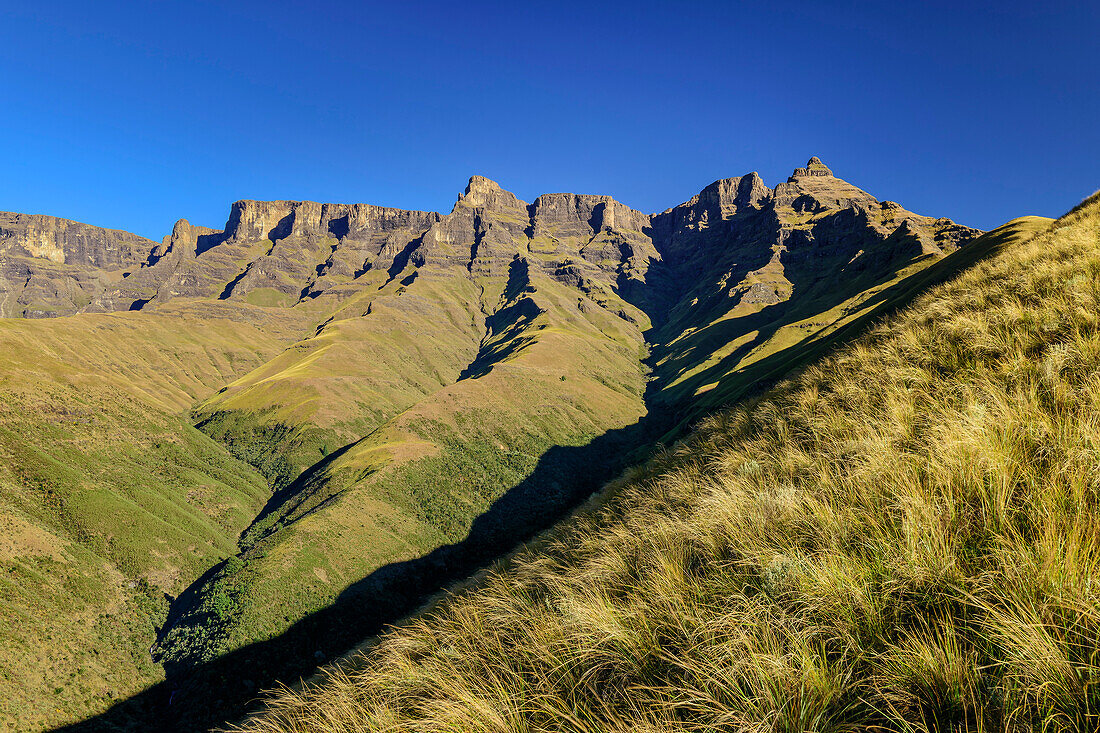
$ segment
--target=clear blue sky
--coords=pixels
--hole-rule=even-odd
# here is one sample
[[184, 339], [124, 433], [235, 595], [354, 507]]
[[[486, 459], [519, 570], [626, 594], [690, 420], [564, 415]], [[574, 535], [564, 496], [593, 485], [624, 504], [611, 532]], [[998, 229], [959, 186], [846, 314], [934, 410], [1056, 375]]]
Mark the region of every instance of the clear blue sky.
[[279, 2], [94, 3], [6, 1], [0, 7], [0, 209], [57, 215], [161, 238], [177, 218], [221, 228], [232, 200], [284, 198], [355, 202], [447, 211], [471, 174], [487, 175], [528, 201], [542, 192], [606, 193], [647, 212], [674, 206], [713, 180], [757, 170], [771, 186], [817, 154], [841, 177], [912, 210], [987, 229], [1020, 214], [1058, 215], [1100, 186], [1100, 17], [1095, 2], [665, 2], [439, 3]]

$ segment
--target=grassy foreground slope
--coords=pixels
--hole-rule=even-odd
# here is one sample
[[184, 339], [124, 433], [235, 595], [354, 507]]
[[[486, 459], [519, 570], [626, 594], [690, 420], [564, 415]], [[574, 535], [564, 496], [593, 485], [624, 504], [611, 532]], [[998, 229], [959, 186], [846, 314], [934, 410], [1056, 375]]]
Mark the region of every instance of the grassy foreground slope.
[[[817, 176], [821, 195], [796, 207], [773, 200], [757, 175], [717, 182], [666, 214], [648, 218], [605, 197], [549, 194], [528, 207], [489, 181], [474, 179], [454, 209], [388, 268], [370, 268], [356, 277], [354, 290], [313, 334], [194, 407], [198, 427], [273, 481], [274, 494], [241, 537], [238, 554], [218, 563], [174, 600], [152, 651], [167, 680], [78, 730], [106, 723], [140, 729], [170, 713], [180, 730], [202, 730], [239, 716], [260, 689], [313, 674], [318, 662], [342, 655], [455, 580], [463, 578], [561, 517], [661, 436], [715, 401], [760, 388], [830, 345], [865, 326], [869, 316], [908, 301], [921, 274], [978, 232], [906, 211], [830, 176]], [[672, 302], [684, 337], [663, 350], [653, 337]], [[653, 217], [665, 222], [646, 235]], [[317, 307], [322, 297], [292, 308]]]
[[1020, 237], [951, 282], [934, 289], [870, 333], [757, 400], [711, 417], [690, 438], [608, 488], [600, 501], [492, 571], [475, 587], [383, 638], [371, 651], [304, 690], [279, 692], [267, 713], [242, 724], [246, 731], [367, 730], [448, 731], [892, 730], [1096, 730], [1100, 723], [1100, 598], [1096, 591], [1100, 543], [1100, 382], [1100, 197], [1095, 197], [1029, 240], [1025, 233], [1041, 222], [1015, 222]]
[[[655, 401], [682, 405], [679, 426], [689, 426], [713, 411], [759, 392], [760, 385], [772, 385], [792, 371], [821, 357], [841, 343], [859, 334], [871, 321], [908, 304], [926, 290], [945, 281], [1010, 244], [1032, 236], [1051, 222], [1045, 217], [1020, 217], [988, 233], [944, 257], [930, 254], [878, 264], [879, 269], [840, 267], [831, 272], [817, 264], [814, 269], [824, 275], [803, 298], [794, 298], [782, 304], [766, 326], [738, 325], [738, 321], [758, 318], [767, 311], [744, 311], [714, 316], [701, 327], [689, 327], [671, 340], [655, 370], [662, 391], [654, 395]], [[688, 361], [688, 367], [676, 375], [679, 361]], [[696, 338], [706, 345], [701, 348], [690, 348]], [[664, 326], [666, 333], [675, 328], [675, 323]]]
[[20, 730], [38, 729], [102, 710], [120, 695], [131, 694], [164, 675], [146, 653], [167, 610], [165, 594], [176, 595], [214, 562], [236, 551], [236, 538], [268, 496], [268, 484], [256, 472], [192, 426], [181, 415], [192, 402], [277, 354], [303, 327], [294, 318], [258, 309], [177, 301], [162, 312], [90, 315], [46, 321], [0, 320], [0, 485], [0, 718]]

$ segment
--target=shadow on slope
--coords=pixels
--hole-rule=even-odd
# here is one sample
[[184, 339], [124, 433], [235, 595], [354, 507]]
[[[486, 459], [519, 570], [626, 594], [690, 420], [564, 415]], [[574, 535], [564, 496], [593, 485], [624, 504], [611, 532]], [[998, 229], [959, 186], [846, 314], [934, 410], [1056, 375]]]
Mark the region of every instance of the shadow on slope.
[[797, 368], [820, 358], [844, 341], [854, 338], [872, 322], [906, 306], [926, 290], [951, 279], [983, 260], [996, 255], [1007, 244], [1028, 239], [1046, 229], [1052, 220], [1038, 217], [1021, 217], [983, 235], [959, 250], [883, 289], [860, 305], [864, 313], [833, 331], [816, 338], [812, 336], [795, 347], [781, 350], [740, 370], [734, 371], [737, 360], [745, 354], [739, 349], [693, 377], [692, 385], [715, 384], [714, 389], [692, 402], [683, 401], [672, 432], [662, 437], [664, 441], [674, 439], [692, 423], [714, 409], [746, 398], [763, 391]]
[[[919, 239], [911, 233], [896, 233], [886, 238], [873, 250], [865, 252], [866, 236], [878, 236], [873, 230], [852, 232], [847, 230], [843, 211], [822, 220], [815, 239], [802, 230], [794, 229], [786, 239], [786, 249], [780, 251], [782, 275], [791, 287], [790, 297], [763, 306], [760, 310], [731, 315], [730, 296], [723, 290], [712, 291], [697, 304], [702, 313], [689, 320], [682, 316], [672, 325], [677, 329], [688, 329], [688, 334], [666, 333], [667, 344], [654, 371], [662, 383], [660, 401], [689, 407], [721, 380], [745, 382], [738, 367], [760, 347], [775, 350], [780, 345], [769, 343], [779, 332], [812, 317], [825, 320], [827, 329], [837, 317], [831, 314], [861, 294], [897, 279], [903, 270], [927, 259]], [[743, 283], [747, 275], [762, 264], [750, 261], [749, 265], [736, 264], [727, 279]], [[741, 342], [710, 367], [699, 368], [729, 346]], [[784, 349], [797, 353], [806, 339], [798, 337]], [[797, 332], [788, 330], [789, 338]]]
[[[532, 475], [511, 488], [474, 522], [466, 538], [459, 543], [441, 547], [419, 558], [385, 565], [344, 590], [334, 604], [295, 623], [282, 635], [238, 649], [210, 662], [187, 668], [167, 666], [166, 680], [88, 720], [56, 730], [68, 732], [156, 730], [188, 732], [202, 731], [240, 717], [262, 690], [311, 675], [318, 665], [338, 658], [424, 604], [440, 590], [475, 573], [512, 548], [552, 525], [625, 467], [625, 457], [668, 429], [663, 413], [655, 413], [630, 426], [606, 433], [582, 447], [553, 447], [541, 456]], [[547, 490], [548, 485], [565, 483], [571, 487], [567, 495]]]

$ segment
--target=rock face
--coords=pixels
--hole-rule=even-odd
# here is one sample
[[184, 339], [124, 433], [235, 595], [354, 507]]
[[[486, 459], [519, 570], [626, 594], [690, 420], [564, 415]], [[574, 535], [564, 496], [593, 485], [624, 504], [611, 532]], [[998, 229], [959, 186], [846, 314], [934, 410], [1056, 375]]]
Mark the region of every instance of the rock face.
[[[601, 195], [544, 194], [529, 205], [488, 178], [474, 175], [448, 215], [359, 204], [327, 204], [305, 201], [239, 201], [233, 204], [225, 227], [221, 232], [179, 221], [160, 245], [130, 234], [48, 217], [0, 213], [0, 315], [33, 317], [143, 308], [177, 297], [245, 299], [260, 305], [287, 306], [321, 297], [341, 299], [355, 292], [357, 279], [372, 269], [409, 277], [423, 267], [465, 270], [470, 275], [505, 276], [517, 256], [559, 279], [580, 285], [598, 280], [646, 310], [669, 308], [702, 269], [724, 268], [741, 304], [757, 305], [785, 299], [794, 285], [784, 270], [829, 258], [862, 256], [863, 260], [945, 254], [979, 233], [947, 220], [918, 216], [891, 202], [884, 202], [838, 178], [816, 156], [771, 190], [756, 173], [715, 181], [690, 200], [660, 214], [647, 215]], [[663, 274], [659, 279], [648, 277], [653, 266]]]
[[139, 268], [150, 260], [157, 246], [154, 242], [123, 231], [110, 230], [49, 216], [0, 212], [0, 317], [42, 317], [66, 315], [93, 308], [92, 303], [96, 297], [125, 276], [125, 272]]
[[48, 260], [54, 263], [111, 270], [138, 266], [147, 259], [155, 245], [150, 240], [122, 231], [105, 229], [55, 217], [12, 213], [0, 213], [0, 251], [7, 255], [19, 255]]

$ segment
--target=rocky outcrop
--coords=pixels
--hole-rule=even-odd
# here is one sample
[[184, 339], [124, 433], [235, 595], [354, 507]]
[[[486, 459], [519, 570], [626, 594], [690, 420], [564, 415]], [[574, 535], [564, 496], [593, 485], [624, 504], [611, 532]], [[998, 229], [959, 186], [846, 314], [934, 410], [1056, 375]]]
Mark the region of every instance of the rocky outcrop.
[[630, 300], [640, 302], [639, 288], [646, 283], [650, 267], [662, 258], [652, 240], [650, 217], [626, 206], [608, 196], [561, 193], [540, 195], [529, 208], [530, 221], [528, 248], [534, 260], [541, 263], [544, 270], [563, 282], [594, 278], [598, 270], [612, 290], [618, 290]]
[[525, 253], [526, 232], [529, 222], [527, 204], [503, 189], [495, 182], [480, 176], [473, 176], [451, 212], [438, 220], [422, 235], [409, 256], [409, 262], [415, 267], [430, 265], [445, 267], [463, 267], [472, 274], [506, 275], [514, 255]]
[[876, 205], [877, 201], [873, 196], [842, 180], [834, 177], [830, 169], [815, 157], [810, 159], [806, 167], [796, 168], [786, 182], [777, 185], [774, 192], [774, 202], [777, 207], [793, 209], [797, 213], [818, 213], [831, 209]]
[[0, 317], [45, 317], [69, 315], [93, 308], [96, 297], [131, 272], [144, 266], [155, 255], [156, 243], [128, 232], [106, 229], [50, 216], [0, 212]]
[[554, 250], [553, 240], [560, 242], [567, 239], [590, 239], [601, 231], [619, 229], [641, 233], [650, 226], [649, 217], [620, 203], [609, 196], [557, 193], [540, 195], [529, 208], [531, 227], [530, 235], [533, 240], [547, 239], [551, 241], [544, 248]]
[[224, 233], [214, 229], [205, 227], [192, 225], [185, 219], [180, 219], [176, 223], [171, 234], [165, 237], [160, 248], [156, 252], [155, 261], [166, 255], [173, 254], [182, 259], [193, 259], [203, 252], [225, 241]]
[[788, 182], [796, 182], [800, 179], [806, 177], [833, 177], [832, 171], [816, 156], [812, 156], [807, 163], [806, 167], [796, 168], [793, 173], [788, 179]]
[[460, 205], [471, 208], [479, 208], [491, 210], [514, 210], [526, 208], [526, 204], [520, 200], [512, 193], [502, 189], [497, 182], [481, 176], [471, 176], [463, 194], [458, 197], [456, 208]]
[[[652, 217], [652, 239], [667, 268], [665, 302], [670, 304], [659, 341], [670, 343], [695, 323], [730, 321], [768, 309], [778, 309], [799, 294], [798, 302], [839, 303], [872, 284], [891, 281], [899, 271], [923, 257], [940, 257], [953, 251], [981, 233], [948, 220], [919, 216], [891, 202], [879, 202], [875, 197], [837, 177], [816, 156], [771, 191], [754, 175], [717, 181], [685, 203]], [[676, 359], [676, 346], [655, 351], [655, 359]], [[769, 318], [783, 320], [780, 310]], [[761, 325], [770, 320], [760, 316]]]
[[772, 192], [754, 172], [742, 177], [723, 179], [709, 185], [693, 198], [671, 209], [651, 217], [651, 228], [655, 242], [659, 243], [660, 248], [678, 261], [693, 259], [701, 246], [710, 247], [714, 238], [734, 234], [733, 220], [745, 220], [762, 211], [771, 200]]
[[759, 209], [768, 199], [772, 193], [757, 173], [753, 172], [743, 177], [723, 179], [710, 184], [689, 201], [676, 207], [670, 211], [675, 221], [675, 228], [694, 230], [704, 229], [712, 223], [731, 218], [739, 212], [748, 209]]
[[359, 240], [368, 239], [378, 232], [413, 229], [421, 231], [440, 217], [432, 212], [410, 211], [363, 204], [336, 204], [307, 201], [264, 201], [242, 200], [233, 203], [225, 231], [225, 240], [229, 242], [253, 242], [267, 240], [274, 242], [293, 237], [322, 239], [326, 238]]
[[23, 256], [47, 260], [55, 264], [111, 270], [136, 267], [145, 262], [156, 246], [154, 242], [124, 231], [106, 229], [50, 216], [0, 212], [0, 254], [7, 256]]
[[250, 292], [265, 289], [286, 295], [290, 305], [305, 297], [316, 297], [322, 292], [339, 290], [369, 270], [389, 267], [427, 228], [441, 218], [435, 212], [410, 211], [363, 204], [324, 204], [313, 202], [280, 201], [274, 202], [240, 201], [233, 205], [225, 233], [227, 245], [239, 247], [266, 241], [271, 245], [265, 252], [251, 259], [248, 265], [223, 291], [224, 298], [247, 297]]

